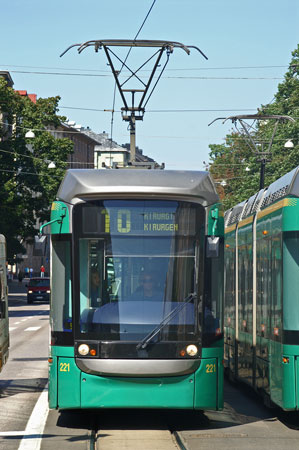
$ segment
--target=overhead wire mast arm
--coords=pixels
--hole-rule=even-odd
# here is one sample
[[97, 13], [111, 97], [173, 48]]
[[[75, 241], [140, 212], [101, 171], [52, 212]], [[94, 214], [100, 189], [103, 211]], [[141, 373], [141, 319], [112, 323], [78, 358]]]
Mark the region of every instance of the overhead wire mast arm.
[[60, 56], [61, 57], [65, 55], [70, 49], [74, 47], [78, 47], [78, 53], [80, 53], [85, 49], [90, 46], [94, 46], [96, 51], [104, 46], [113, 47], [111, 46], [124, 47], [160, 47], [168, 48], [172, 54], [174, 48], [180, 48], [184, 50], [189, 56], [190, 52], [190, 49], [193, 48], [199, 52], [207, 61], [207, 57], [197, 46], [185, 45], [181, 43], [173, 41], [147, 40], [120, 40], [114, 39], [112, 40], [91, 40], [81, 44], [74, 44], [68, 47]]
[[[206, 59], [207, 57], [198, 47], [194, 46], [185, 45], [179, 42], [173, 41], [151, 40], [137, 40], [136, 38], [132, 40], [115, 39], [109, 40], [91, 40], [81, 44], [74, 44], [68, 47], [60, 56], [65, 55], [71, 48], [76, 47], [79, 54], [88, 47], [92, 46], [97, 53], [99, 49], [103, 49], [115, 80], [115, 84], [121, 97], [124, 107], [121, 108], [123, 120], [129, 122], [130, 136], [130, 158], [131, 162], [135, 162], [136, 150], [135, 140], [136, 130], [136, 120], [142, 120], [145, 113], [145, 108], [155, 89], [168, 63], [170, 55], [176, 48], [180, 48], [189, 55], [191, 48], [196, 50]], [[141, 48], [153, 48], [157, 49], [154, 54], [136, 70], [131, 70], [127, 64], [127, 60], [131, 50], [138, 47]], [[154, 58], [156, 57], [152, 70], [147, 82], [144, 82], [138, 74], [141, 69], [150, 61]], [[128, 47], [131, 48], [123, 61], [110, 47]], [[151, 86], [155, 75], [159, 67], [162, 56], [166, 50], [166, 60], [162, 67], [155, 83]], [[129, 71], [129, 75], [121, 84], [120, 79], [121, 70], [125, 67]], [[128, 88], [124, 89], [124, 85], [133, 79], [139, 83], [137, 87]], [[121, 63], [121, 69], [117, 71], [112, 57], [116, 60]], [[126, 97], [131, 95], [131, 102], [129, 102]], [[135, 98], [138, 96], [139, 100]]]

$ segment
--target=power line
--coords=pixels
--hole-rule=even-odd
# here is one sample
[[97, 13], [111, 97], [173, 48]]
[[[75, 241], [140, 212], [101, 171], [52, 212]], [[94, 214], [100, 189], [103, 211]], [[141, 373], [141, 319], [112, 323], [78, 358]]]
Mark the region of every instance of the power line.
[[178, 79], [199, 80], [281, 80], [285, 78], [283, 77], [215, 77], [185, 76], [165, 76], [162, 78], [167, 79]]
[[101, 74], [75, 73], [54, 72], [31, 71], [26, 71], [12, 70], [9, 72], [14, 73], [30, 74], [39, 75], [50, 75], [69, 76], [73, 76], [92, 77], [110, 77], [110, 75], [108, 73], [107, 75]]
[[238, 112], [243, 111], [256, 111], [257, 108], [247, 109], [237, 109], [231, 108], [229, 109], [183, 109], [163, 110], [148, 110], [147, 113], [178, 113], [185, 112], [189, 113], [198, 112], [229, 112], [234, 111]]
[[[146, 113], [187, 113], [208, 112], [238, 112], [253, 111], [257, 111], [257, 108], [243, 108], [241, 109], [229, 108], [227, 109], [175, 109], [161, 110], [147, 110]], [[59, 109], [65, 109], [78, 110], [96, 112], [111, 112], [111, 109], [104, 109], [90, 108], [82, 107], [64, 106], [60, 106], [59, 104]], [[113, 110], [113, 112], [121, 112], [121, 110]], [[291, 117], [294, 119], [298, 119], [299, 117], [295, 116]]]
[[[228, 109], [184, 109], [162, 110], [147, 110], [146, 113], [177, 113], [186, 112], [190, 113], [197, 112], [230, 112], [251, 111], [255, 111], [258, 109], [256, 108], [250, 108], [252, 109], [247, 108], [237, 109], [232, 108]], [[61, 109], [69, 109], [86, 111], [101, 112], [111, 112], [111, 110], [109, 109], [86, 108], [84, 107], [60, 106], [58, 107]], [[114, 112], [122, 112], [119, 110], [114, 110]]]
[[[281, 80], [285, 77], [216, 77], [194, 76], [164, 76], [163, 79], [167, 79], [198, 80]], [[100, 74], [78, 73], [51, 72], [33, 71], [27, 71], [11, 70], [10, 73], [17, 73], [35, 75], [43, 75], [66, 76], [89, 77], [94, 77], [109, 78], [113, 76], [109, 74]], [[140, 78], [148, 78], [144, 77], [140, 76]], [[158, 77], [153, 77], [156, 78]]]
[[[12, 170], [2, 169], [0, 165], [0, 172], [7, 173], [12, 173], [16, 175], [32, 175], [41, 176], [41, 174], [34, 172], [28, 172], [16, 171]], [[54, 175], [58, 176], [60, 175], [50, 173], [49, 176], [53, 177]], [[44, 173], [43, 175], [45, 175]]]
[[[0, 152], [2, 153], [6, 153], [14, 155], [16, 157], [28, 158], [37, 160], [42, 162], [46, 164], [49, 164], [49, 162], [56, 162], [52, 160], [51, 161], [47, 159], [43, 159], [32, 155], [26, 155], [15, 152], [10, 151], [6, 150], [0, 148]], [[69, 165], [73, 164], [82, 165], [94, 165], [94, 163], [90, 163], [77, 161], [67, 162], [69, 161], [62, 161], [59, 163]]]
[[[166, 69], [169, 71], [185, 71], [183, 70], [190, 71], [195, 71], [220, 70], [229, 70], [258, 69], [279, 68], [285, 68], [290, 66], [288, 65], [271, 65], [267, 66], [233, 66], [215, 67], [185, 68], [180, 68]], [[295, 64], [291, 66], [293, 67], [297, 67], [298, 65], [299, 64]]]
[[[244, 136], [238, 136], [234, 131], [231, 135], [222, 137], [208, 136], [183, 136], [173, 135], [169, 136], [165, 135], [157, 135], [159, 136], [151, 135], [139, 135], [142, 137], [149, 138], [162, 139], [160, 138], [184, 139], [188, 138], [193, 139], [199, 139], [203, 140], [212, 139], [217, 139], [228, 140], [232, 139], [233, 141], [238, 140], [244, 140]], [[24, 130], [29, 130], [39, 132], [41, 132], [69, 134], [74, 135], [77, 133], [83, 132], [80, 129], [72, 131], [61, 130], [53, 129], [44, 129], [24, 127], [19, 125], [13, 125], [17, 128]], [[151, 112], [204, 112], [235, 111], [239, 110], [229, 109], [231, 110], [164, 110], [148, 111]], [[83, 110], [100, 111], [111, 111], [109, 110], [102, 110], [82, 108], [72, 107], [59, 107], [62, 108], [66, 108]], [[287, 138], [274, 138], [274, 141], [285, 141]], [[257, 109], [243, 109], [239, 111], [254, 111]], [[299, 119], [299, 117], [294, 116], [293, 119]], [[6, 125], [13, 126], [12, 124], [8, 124], [5, 122]], [[4, 124], [4, 122], [0, 121], [0, 124]]]
[[[114, 89], [113, 100], [113, 104], [111, 114], [111, 147], [110, 147], [112, 150], [113, 131], [114, 119], [114, 115], [116, 96], [116, 89], [117, 85], [115, 81]], [[156, 2], [156, 0], [154, 0], [146, 15], [146, 16], [134, 38], [135, 42], [142, 29], [149, 15], [152, 10], [154, 5]], [[119, 76], [123, 69], [129, 56], [132, 49], [132, 47], [131, 46], [126, 56], [118, 75]], [[111, 159], [111, 152], [110, 154], [110, 161]]]
[[[166, 69], [166, 71], [197, 71], [218, 70], [225, 70], [260, 69], [281, 68], [285, 68], [290, 66], [288, 65], [269, 65], [261, 66], [255, 65], [257, 66], [234, 66], [212, 67], [206, 67], [184, 68], [178, 68]], [[1, 64], [2, 67], [28, 68], [35, 69], [60, 70], [84, 72], [83, 71], [91, 72], [106, 73], [111, 73], [107, 70], [90, 69], [72, 68], [59, 67], [37, 66], [19, 65], [15, 65]], [[298, 64], [292, 64], [291, 67], [298, 67]], [[145, 69], [140, 70], [143, 71], [150, 71]]]

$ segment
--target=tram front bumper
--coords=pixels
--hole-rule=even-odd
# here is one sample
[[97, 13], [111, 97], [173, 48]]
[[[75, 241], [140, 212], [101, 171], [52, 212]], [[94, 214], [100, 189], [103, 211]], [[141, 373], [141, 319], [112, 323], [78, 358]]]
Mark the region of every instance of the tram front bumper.
[[[86, 373], [79, 369], [73, 357], [55, 357], [50, 368], [50, 387], [49, 391], [50, 407], [62, 409], [83, 408], [161, 408], [184, 409], [221, 409], [222, 400], [219, 396], [219, 387], [223, 374], [222, 367], [217, 358], [202, 359], [199, 368], [190, 374], [178, 376], [130, 377], [102, 376]], [[55, 373], [58, 377], [55, 383]]]

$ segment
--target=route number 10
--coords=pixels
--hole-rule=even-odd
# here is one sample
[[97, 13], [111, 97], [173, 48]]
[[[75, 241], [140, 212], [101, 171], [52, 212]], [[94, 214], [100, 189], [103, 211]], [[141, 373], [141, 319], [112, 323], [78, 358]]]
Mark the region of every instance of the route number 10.
[[[116, 217], [117, 225], [117, 231], [120, 233], [130, 233], [131, 229], [131, 211], [126, 209], [119, 209], [117, 212], [117, 219]], [[110, 233], [110, 218], [109, 213], [104, 208], [101, 212], [101, 214], [103, 214], [105, 218], [105, 233]]]

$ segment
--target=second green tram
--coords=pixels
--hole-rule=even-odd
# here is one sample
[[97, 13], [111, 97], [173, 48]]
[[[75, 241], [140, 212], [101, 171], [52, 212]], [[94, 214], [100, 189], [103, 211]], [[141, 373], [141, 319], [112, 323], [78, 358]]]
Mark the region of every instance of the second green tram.
[[150, 408], [221, 409], [223, 405], [223, 250], [223, 214], [215, 188], [208, 173], [175, 171], [126, 169], [122, 170], [69, 170], [61, 184], [56, 202], [52, 204], [51, 227], [51, 340], [49, 364], [49, 408]]
[[225, 312], [224, 316], [225, 342], [225, 365], [231, 377], [245, 382], [261, 393], [264, 397], [285, 410], [299, 410], [299, 230], [299, 166], [292, 171], [276, 181], [267, 188], [260, 191], [249, 199], [237, 205], [225, 213]]

